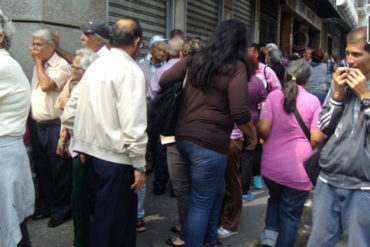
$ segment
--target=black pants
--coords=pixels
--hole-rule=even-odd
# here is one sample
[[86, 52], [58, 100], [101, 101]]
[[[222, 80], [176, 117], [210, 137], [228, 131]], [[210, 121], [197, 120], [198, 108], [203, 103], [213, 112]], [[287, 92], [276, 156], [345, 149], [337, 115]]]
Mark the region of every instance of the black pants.
[[247, 194], [250, 189], [251, 181], [253, 176], [256, 176], [260, 174], [261, 166], [262, 145], [259, 142], [256, 147], [253, 151], [244, 150], [240, 157], [241, 171], [241, 175], [243, 194]]
[[136, 247], [136, 228], [137, 206], [137, 196], [130, 187], [134, 182], [134, 170], [132, 166], [105, 161], [86, 154], [86, 164], [88, 167], [88, 175], [90, 183], [96, 191], [96, 199], [95, 210], [92, 222], [89, 239], [89, 247], [100, 247], [104, 246], [115, 247]]
[[162, 194], [165, 192], [167, 183], [169, 179], [168, 167], [167, 162], [167, 154], [166, 145], [162, 145], [160, 141], [160, 140], [159, 136], [158, 139], [154, 141], [155, 140], [151, 141], [150, 145], [148, 145], [148, 149], [147, 152], [150, 152], [151, 159], [150, 163], [151, 161], [153, 165], [154, 175], [154, 181], [152, 182], [153, 186], [153, 193], [156, 194]]
[[30, 138], [32, 149], [32, 157], [37, 178], [39, 194], [39, 204], [36, 211], [55, 218], [63, 218], [68, 216], [71, 211], [70, 197], [71, 193], [71, 172], [72, 166], [71, 159], [64, 156], [57, 155], [56, 152], [58, 142], [60, 134], [60, 125], [39, 125], [32, 121], [29, 126], [30, 128]]
[[22, 238], [20, 242], [18, 243], [17, 247], [29, 247], [31, 246], [28, 232], [27, 228], [27, 224], [26, 219], [20, 224], [21, 234], [22, 232]]

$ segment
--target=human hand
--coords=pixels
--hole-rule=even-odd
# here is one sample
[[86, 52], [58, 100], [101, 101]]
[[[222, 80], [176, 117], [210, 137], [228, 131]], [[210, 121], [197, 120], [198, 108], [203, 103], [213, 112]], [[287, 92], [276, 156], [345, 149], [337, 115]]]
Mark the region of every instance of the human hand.
[[84, 154], [80, 154], [80, 159], [82, 164], [85, 164], [86, 160], [86, 156]]
[[352, 90], [361, 100], [366, 97], [370, 97], [370, 92], [368, 86], [368, 81], [364, 74], [358, 69], [356, 68], [350, 68], [348, 74], [346, 82], [347, 84]]
[[131, 185], [131, 189], [133, 189], [135, 193], [136, 193], [141, 190], [144, 185], [146, 181], [146, 177], [145, 172], [141, 172], [137, 170], [134, 171], [135, 180], [134, 184]]
[[333, 95], [334, 99], [339, 100], [341, 100], [344, 93], [344, 87], [346, 83], [349, 68], [345, 67], [339, 67], [335, 72], [333, 75], [334, 85], [334, 90]]
[[245, 150], [247, 150], [251, 151], [255, 149], [258, 142], [258, 139], [256, 138], [249, 138], [248, 140], [248, 144], [245, 148]]
[[41, 62], [41, 59], [40, 50], [38, 49], [34, 46], [31, 45], [27, 47], [29, 48], [29, 49], [32, 57], [35, 63], [37, 62]]
[[60, 40], [60, 36], [58, 31], [56, 30], [54, 30], [53, 33], [55, 37], [55, 47], [58, 48], [59, 46]]

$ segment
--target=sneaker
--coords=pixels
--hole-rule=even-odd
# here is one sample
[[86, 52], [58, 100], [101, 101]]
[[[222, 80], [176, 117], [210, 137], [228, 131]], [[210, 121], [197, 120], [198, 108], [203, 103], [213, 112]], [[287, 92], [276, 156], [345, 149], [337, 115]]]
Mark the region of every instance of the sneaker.
[[244, 195], [243, 193], [242, 198], [242, 202], [245, 203], [253, 199], [254, 197], [252, 193], [252, 192], [249, 191], [247, 194], [248, 195]]
[[253, 179], [253, 187], [257, 189], [262, 189], [263, 187], [262, 181], [260, 176], [254, 176]]
[[138, 232], [142, 232], [146, 231], [146, 228], [144, 220], [137, 220], [136, 225], [136, 231]]
[[218, 238], [225, 238], [233, 235], [239, 233], [237, 232], [233, 232], [223, 228], [224, 227], [219, 227], [217, 230], [218, 234]]

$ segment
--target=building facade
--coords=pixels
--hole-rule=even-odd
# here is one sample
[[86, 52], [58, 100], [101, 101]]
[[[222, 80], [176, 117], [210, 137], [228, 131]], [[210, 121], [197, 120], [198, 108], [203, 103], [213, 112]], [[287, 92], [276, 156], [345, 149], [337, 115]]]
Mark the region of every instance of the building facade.
[[140, 52], [143, 57], [148, 51], [149, 40], [154, 35], [161, 35], [168, 38], [171, 30], [175, 28], [183, 30], [187, 38], [199, 37], [205, 40], [212, 33], [217, 24], [226, 19], [236, 18], [244, 22], [250, 31], [252, 41], [265, 44], [270, 42], [277, 43], [286, 55], [296, 52], [303, 52], [305, 47], [320, 48], [334, 55], [344, 55], [345, 37], [349, 30], [357, 26], [359, 22], [358, 5], [364, 5], [359, 14], [366, 15], [368, 8], [368, 0], [242, 0], [62, 0], [0, 0], [0, 5], [3, 12], [15, 22], [17, 31], [10, 51], [21, 64], [28, 77], [31, 76], [33, 63], [29, 53], [28, 47], [32, 42], [32, 34], [35, 30], [44, 27], [59, 31], [61, 39], [60, 46], [68, 51], [72, 52], [81, 47], [79, 27], [90, 20], [99, 20], [106, 21], [111, 25], [119, 19], [126, 16], [138, 19], [143, 29], [144, 49]]

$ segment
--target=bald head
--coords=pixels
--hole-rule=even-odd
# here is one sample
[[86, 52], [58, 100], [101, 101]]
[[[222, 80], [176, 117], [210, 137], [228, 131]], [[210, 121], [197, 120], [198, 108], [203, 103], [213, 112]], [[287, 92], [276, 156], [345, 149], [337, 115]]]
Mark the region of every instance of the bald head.
[[180, 52], [182, 49], [184, 42], [182, 39], [177, 38], [173, 38], [169, 40], [168, 45], [168, 53], [170, 56], [171, 57], [178, 57], [180, 56]]
[[367, 43], [367, 27], [365, 27], [363, 26], [351, 31], [347, 36], [347, 42], [348, 44], [352, 44], [363, 43], [364, 45], [364, 50], [370, 53], [370, 44]]
[[114, 25], [112, 29], [111, 39], [111, 43], [112, 47], [126, 47], [131, 46], [133, 45], [135, 40], [142, 37], [142, 31], [141, 27], [139, 23], [136, 19], [132, 18], [124, 18], [119, 20], [114, 24]]

